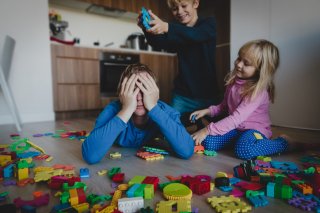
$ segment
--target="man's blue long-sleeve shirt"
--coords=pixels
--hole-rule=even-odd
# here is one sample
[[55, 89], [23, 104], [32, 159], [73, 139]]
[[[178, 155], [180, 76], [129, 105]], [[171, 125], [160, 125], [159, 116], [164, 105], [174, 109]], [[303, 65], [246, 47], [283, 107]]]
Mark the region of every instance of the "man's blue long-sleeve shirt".
[[82, 154], [85, 161], [90, 164], [98, 163], [105, 155], [115, 141], [119, 145], [125, 147], [139, 148], [145, 143], [156, 137], [160, 133], [162, 133], [177, 156], [184, 159], [188, 159], [192, 156], [194, 149], [194, 143], [190, 135], [180, 121], [180, 114], [175, 110], [160, 100], [157, 104], [151, 111], [148, 112], [149, 120], [144, 130], [135, 127], [131, 119], [126, 123], [121, 120], [116, 114], [121, 110], [121, 103], [118, 101], [114, 101], [107, 106], [98, 117], [94, 128], [90, 134], [82, 144]]

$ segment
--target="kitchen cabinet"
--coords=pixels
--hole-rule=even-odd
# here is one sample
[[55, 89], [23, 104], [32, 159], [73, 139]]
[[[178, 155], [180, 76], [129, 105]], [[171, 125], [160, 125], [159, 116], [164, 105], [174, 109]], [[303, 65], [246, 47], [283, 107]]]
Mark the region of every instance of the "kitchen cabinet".
[[64, 45], [51, 45], [52, 68], [53, 86], [54, 108], [57, 119], [62, 118], [66, 118], [66, 112], [72, 112], [94, 110], [99, 110], [103, 107], [101, 105], [100, 92], [99, 69], [99, 51], [92, 48], [83, 48]]
[[96, 116], [100, 113], [104, 106], [117, 98], [118, 97], [101, 97], [100, 92], [100, 58], [101, 52], [119, 52], [126, 53], [130, 52], [135, 54], [139, 54], [141, 63], [147, 64], [156, 74], [160, 91], [160, 100], [170, 103], [174, 78], [177, 73], [177, 57], [173, 54], [161, 53], [142, 51], [137, 51], [118, 49], [107, 49], [89, 48], [52, 44], [51, 47], [52, 67], [53, 87], [54, 108], [56, 120], [67, 119], [76, 117], [91, 116]]
[[140, 59], [141, 63], [148, 65], [150, 69], [154, 71], [158, 79], [157, 80], [158, 85], [160, 89], [160, 99], [166, 103], [170, 103], [172, 94], [173, 84], [174, 79], [177, 74], [177, 57], [172, 55], [165, 55], [145, 54], [140, 54]]

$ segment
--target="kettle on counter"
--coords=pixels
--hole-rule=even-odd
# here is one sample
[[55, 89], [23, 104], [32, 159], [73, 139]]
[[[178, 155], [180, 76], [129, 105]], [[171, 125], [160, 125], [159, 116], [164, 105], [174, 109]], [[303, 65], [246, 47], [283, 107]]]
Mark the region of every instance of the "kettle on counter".
[[148, 49], [148, 45], [145, 38], [144, 34], [142, 33], [136, 32], [138, 33], [134, 33], [130, 35], [129, 35], [126, 41], [126, 46], [129, 48], [137, 50], [146, 50]]

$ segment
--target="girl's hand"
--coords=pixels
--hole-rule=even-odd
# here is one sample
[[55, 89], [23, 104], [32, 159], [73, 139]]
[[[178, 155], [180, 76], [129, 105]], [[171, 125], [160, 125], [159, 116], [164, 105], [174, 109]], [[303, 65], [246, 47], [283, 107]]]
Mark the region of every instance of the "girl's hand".
[[168, 23], [163, 21], [158, 17], [154, 14], [153, 14], [151, 10], [148, 11], [150, 15], [153, 20], [149, 21], [149, 25], [152, 27], [146, 32], [148, 32], [155, 35], [167, 33], [168, 31], [169, 25]]
[[195, 145], [201, 145], [202, 141], [206, 138], [209, 133], [206, 127], [198, 131], [193, 134], [192, 135], [193, 140], [195, 141]]
[[138, 87], [136, 89], [135, 87], [138, 77], [135, 73], [129, 79], [127, 78], [124, 79], [121, 85], [121, 89], [119, 94], [119, 98], [122, 105], [122, 108], [118, 115], [123, 121], [127, 122], [130, 118], [135, 110], [136, 110], [137, 104], [137, 94], [138, 94], [140, 90]]
[[191, 114], [190, 115], [189, 120], [192, 122], [190, 123], [194, 123], [197, 120], [207, 115], [210, 115], [210, 111], [208, 108], [206, 109], [196, 111]]
[[139, 74], [138, 75], [138, 80], [136, 83], [139, 89], [142, 91], [143, 95], [143, 100], [145, 108], [149, 111], [156, 105], [159, 99], [159, 89], [156, 84], [154, 80], [149, 74], [145, 73], [141, 73]]

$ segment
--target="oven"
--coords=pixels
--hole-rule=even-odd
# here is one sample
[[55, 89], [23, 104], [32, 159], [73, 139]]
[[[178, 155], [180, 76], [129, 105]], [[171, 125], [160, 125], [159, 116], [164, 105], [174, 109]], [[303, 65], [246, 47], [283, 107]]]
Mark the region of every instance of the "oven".
[[141, 60], [138, 54], [124, 53], [120, 53], [102, 52], [100, 56], [100, 93], [102, 97], [116, 97], [117, 95], [117, 89], [120, 78], [122, 73], [128, 65], [132, 64], [137, 63]]

